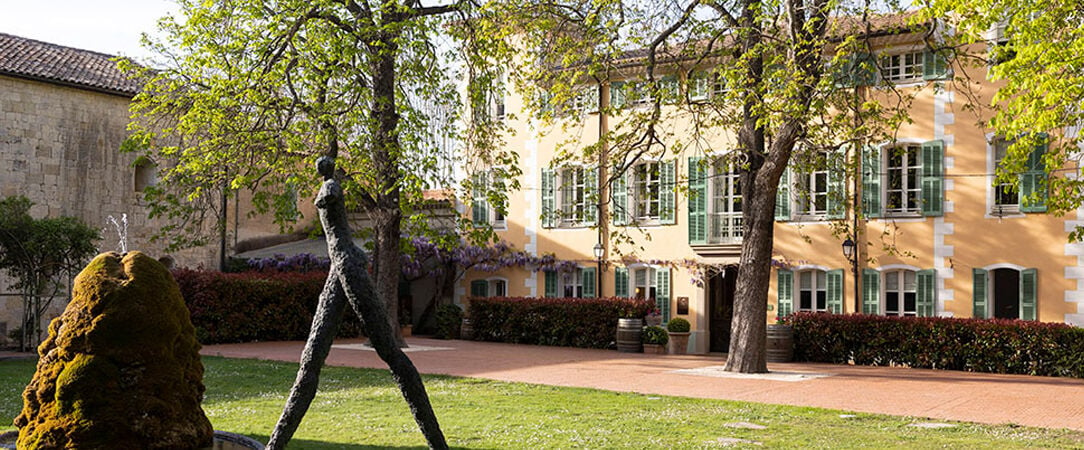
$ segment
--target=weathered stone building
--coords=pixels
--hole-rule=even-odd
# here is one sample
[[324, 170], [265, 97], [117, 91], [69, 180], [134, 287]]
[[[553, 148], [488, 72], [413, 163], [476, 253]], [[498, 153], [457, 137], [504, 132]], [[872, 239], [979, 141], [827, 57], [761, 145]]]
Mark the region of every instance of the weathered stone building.
[[[66, 47], [0, 33], [0, 196], [24, 195], [35, 203], [31, 211], [34, 217], [74, 216], [93, 227], [102, 228], [103, 240], [98, 244], [101, 251], [114, 250], [118, 244], [117, 232], [107, 221], [110, 215], [119, 220], [126, 213], [128, 220], [128, 247], [156, 256], [164, 255], [163, 244], [150, 241], [149, 236], [162, 225], [148, 219], [139, 189], [155, 181], [154, 165], [134, 166], [136, 155], [118, 152], [127, 135], [129, 101], [141, 87], [118, 70], [110, 55]], [[0, 275], [0, 337], [19, 324], [22, 308], [21, 299], [10, 291], [10, 280]], [[179, 264], [217, 266], [217, 245], [206, 248], [188, 250], [171, 255]], [[49, 320], [64, 307], [63, 301], [56, 301], [56, 313], [46, 315]]]

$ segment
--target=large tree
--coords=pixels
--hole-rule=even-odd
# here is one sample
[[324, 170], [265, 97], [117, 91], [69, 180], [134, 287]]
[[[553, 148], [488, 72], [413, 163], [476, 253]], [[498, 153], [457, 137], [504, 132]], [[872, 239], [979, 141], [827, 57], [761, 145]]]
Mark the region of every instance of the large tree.
[[[608, 194], [633, 166], [643, 161], [684, 156], [705, 156], [705, 150], [723, 145], [734, 150], [723, 157], [739, 170], [743, 200], [743, 238], [727, 371], [766, 372], [765, 334], [776, 200], [781, 175], [789, 164], [833, 164], [852, 173], [859, 164], [859, 151], [866, 143], [889, 138], [895, 126], [902, 121], [910, 97], [889, 87], [872, 95], [866, 86], [877, 83], [877, 59], [853, 56], [872, 53], [871, 37], [913, 30], [904, 16], [877, 14], [898, 9], [891, 6], [840, 0], [701, 0], [653, 2], [581, 1], [536, 2], [525, 0], [506, 3], [491, 27], [507, 26], [516, 43], [528, 53], [511, 72], [518, 75], [518, 84], [543, 120], [564, 121], [564, 116], [583, 117], [582, 99], [611, 98], [600, 103], [603, 114], [613, 118], [598, 142], [587, 146], [575, 139], [565, 143], [554, 165], [573, 159], [597, 166], [602, 180], [599, 194], [602, 234], [620, 241], [622, 233], [607, 226], [615, 215], [624, 213]], [[674, 79], [700, 80], [703, 94], [720, 82], [717, 95], [698, 95], [675, 84]], [[615, 80], [637, 80], [638, 89], [616, 88]], [[621, 109], [617, 96], [632, 104], [637, 94], [639, 107]], [[814, 155], [828, 153], [832, 158], [791, 158], [795, 154]], [[584, 85], [594, 85], [598, 95], [580, 91]], [[850, 198], [836, 198], [841, 212]], [[687, 120], [690, 126], [680, 129], [673, 125]], [[840, 221], [839, 232], [852, 233]]]
[[[495, 80], [491, 65], [509, 56], [504, 46], [483, 34], [446, 32], [447, 27], [463, 27], [474, 6], [467, 2], [426, 5], [417, 0], [219, 1], [179, 0], [181, 16], [160, 21], [164, 39], [147, 43], [162, 56], [155, 71], [143, 71], [149, 80], [132, 105], [134, 135], [128, 146], [167, 167], [158, 186], [145, 191], [154, 214], [176, 219], [162, 233], [178, 246], [204, 241], [210, 226], [223, 227], [223, 215], [214, 211], [220, 197], [239, 189], [251, 189], [257, 212], [273, 212], [282, 223], [297, 219], [296, 199], [310, 197], [321, 178], [345, 194], [331, 196], [368, 216], [374, 250], [370, 268], [360, 267], [365, 255], [330, 249], [355, 256], [334, 267], [321, 302], [321, 317], [333, 328], [347, 298], [364, 319], [374, 345], [393, 371], [431, 446], [446, 446], [414, 369], [398, 349], [384, 348], [389, 341], [403, 346], [396, 317], [403, 225], [425, 229], [425, 212], [415, 210], [427, 188], [454, 186], [448, 166], [485, 167], [487, 179], [497, 181], [465, 186], [461, 192], [481, 192], [490, 204], [501, 208], [505, 187], [515, 187], [516, 158], [498, 145], [501, 126], [494, 116], [471, 114], [465, 128], [430, 126], [435, 119], [456, 123], [456, 110], [484, 110]], [[314, 325], [302, 368], [272, 446], [279, 449], [288, 440], [314, 393], [316, 377], [330, 342]], [[466, 73], [471, 108], [461, 108], [456, 73]], [[458, 159], [439, 144], [453, 138], [464, 143], [466, 158]], [[336, 173], [316, 175], [310, 169], [320, 157], [328, 157], [323, 168], [336, 167]], [[472, 225], [469, 235], [483, 238], [492, 233]], [[458, 72], [444, 53], [463, 57]], [[386, 306], [374, 309], [367, 298], [371, 293]], [[346, 211], [338, 205], [328, 204], [328, 209]], [[371, 291], [366, 270], [372, 270]], [[385, 340], [382, 329], [395, 337]]]
[[[1081, 131], [1084, 126], [1084, 20], [1084, 2], [1077, 0], [1040, 1], [1009, 0], [924, 0], [922, 13], [925, 19], [941, 21], [953, 33], [947, 33], [940, 45], [957, 56], [954, 60], [963, 71], [983, 80], [961, 79], [971, 105], [976, 108], [979, 121], [997, 136], [1012, 142], [1005, 157], [997, 169], [997, 183], [1016, 186], [1024, 202], [1043, 203], [1040, 198], [1046, 196], [1045, 204], [1050, 212], [1065, 213], [1084, 205], [1084, 182], [1071, 166], [1079, 167], [1084, 141]], [[992, 94], [966, 88], [984, 82], [987, 77], [997, 87]], [[1071, 241], [1084, 239], [1084, 231], [1079, 227], [1070, 234]]]

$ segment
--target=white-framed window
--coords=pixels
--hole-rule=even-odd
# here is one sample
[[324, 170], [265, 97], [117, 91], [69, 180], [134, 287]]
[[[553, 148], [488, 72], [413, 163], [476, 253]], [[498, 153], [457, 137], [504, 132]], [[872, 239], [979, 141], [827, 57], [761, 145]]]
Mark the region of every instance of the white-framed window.
[[811, 152], [801, 155], [805, 160], [802, 165], [806, 169], [796, 172], [797, 179], [795, 183], [798, 189], [797, 196], [797, 207], [799, 215], [810, 216], [823, 216], [828, 213], [829, 181], [829, 170], [827, 166], [826, 154], [822, 152]]
[[798, 283], [797, 311], [822, 312], [828, 312], [827, 297], [827, 272], [820, 270], [806, 270], [797, 273]]
[[631, 277], [632, 297], [634, 298], [655, 301], [657, 297], [656, 285], [656, 269], [649, 267], [631, 268]]
[[489, 278], [487, 279], [480, 279], [472, 281], [470, 285], [471, 291], [471, 296], [476, 297], [502, 297], [507, 296], [507, 280], [503, 278]]
[[881, 75], [883, 79], [898, 84], [922, 81], [923, 77], [923, 51], [915, 51], [897, 54], [883, 55], [881, 58]]
[[[993, 212], [1000, 215], [1018, 213], [1020, 204], [1019, 197], [1019, 189], [1011, 183], [1001, 182], [993, 185]], [[1008, 153], [1008, 149], [1012, 142], [1002, 138], [995, 138], [993, 145], [993, 154], [994, 162], [993, 166], [995, 170], [1001, 166]]]
[[560, 198], [560, 226], [565, 227], [583, 226], [587, 222], [588, 216], [588, 209], [595, 207], [588, 198], [592, 188], [585, 169], [581, 167], [566, 167], [560, 171]]
[[916, 272], [911, 270], [896, 270], [884, 272], [884, 314], [888, 316], [918, 316], [917, 301], [917, 293]]
[[733, 170], [731, 164], [723, 159], [714, 162], [712, 166], [711, 187], [712, 191], [709, 214], [709, 243], [729, 243], [740, 242], [742, 237], [742, 193], [739, 173]]
[[559, 287], [560, 296], [568, 298], [584, 298], [583, 287], [583, 274], [581, 269], [573, 272], [564, 272], [559, 274]]
[[910, 215], [922, 213], [921, 205], [922, 193], [921, 179], [922, 173], [921, 146], [917, 144], [908, 144], [885, 149], [885, 213], [891, 215]]
[[660, 193], [661, 183], [660, 164], [656, 162], [644, 162], [633, 167], [633, 185], [634, 219], [638, 221], [657, 221], [660, 217]]
[[599, 110], [599, 89], [597, 85], [588, 85], [586, 86], [577, 87], [574, 99], [574, 110], [580, 113], [597, 113]]
[[505, 216], [501, 209], [490, 204], [488, 193], [489, 184], [495, 181], [496, 172], [490, 171], [485, 172], [477, 173], [472, 176], [472, 189], [471, 210], [472, 222], [477, 227], [490, 226], [498, 229], [502, 229], [506, 228], [506, 223]]
[[698, 102], [707, 101], [712, 91], [712, 75], [706, 71], [698, 70], [690, 73], [687, 80], [688, 99], [692, 102]]

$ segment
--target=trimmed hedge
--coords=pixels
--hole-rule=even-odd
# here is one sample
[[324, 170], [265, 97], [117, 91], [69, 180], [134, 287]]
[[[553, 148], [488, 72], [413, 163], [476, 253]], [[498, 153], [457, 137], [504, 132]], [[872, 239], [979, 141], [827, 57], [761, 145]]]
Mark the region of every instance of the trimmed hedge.
[[[189, 310], [199, 341], [204, 344], [262, 341], [305, 340], [308, 335], [320, 293], [328, 273], [252, 272], [230, 273], [177, 269], [173, 273]], [[360, 322], [348, 307], [337, 334], [341, 337], [358, 337], [361, 329]]]
[[852, 363], [860, 365], [901, 365], [911, 367], [984, 372], [1084, 378], [1084, 330], [1064, 324], [1014, 320], [898, 317], [797, 313], [786, 317], [785, 322], [794, 326], [795, 360], [802, 361], [837, 363]]
[[577, 347], [586, 348], [616, 348], [615, 342], [618, 317], [643, 317], [655, 307], [650, 301], [624, 298], [550, 298], [491, 297], [481, 298], [470, 298], [469, 315], [473, 327], [475, 340], [527, 344]]

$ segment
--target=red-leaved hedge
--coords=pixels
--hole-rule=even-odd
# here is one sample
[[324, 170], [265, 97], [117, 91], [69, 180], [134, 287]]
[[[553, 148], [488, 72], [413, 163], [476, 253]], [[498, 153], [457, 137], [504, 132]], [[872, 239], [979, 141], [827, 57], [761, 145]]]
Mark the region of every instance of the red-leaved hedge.
[[469, 314], [476, 340], [542, 345], [565, 346], [587, 348], [615, 348], [617, 319], [623, 317], [643, 317], [655, 307], [653, 302], [626, 298], [562, 298], [476, 297], [470, 299]]
[[[291, 273], [287, 272], [260, 272], [226, 273], [185, 269], [172, 271], [188, 307], [200, 343], [208, 344], [260, 341], [303, 340], [307, 338], [320, 293], [327, 276], [326, 272]], [[359, 335], [361, 327], [357, 318], [348, 309], [338, 331], [340, 337], [355, 337]]]
[[989, 320], [944, 318], [889, 317], [866, 315], [842, 315], [799, 313], [787, 317], [786, 322], [794, 326], [795, 360], [866, 365], [901, 365], [918, 368], [930, 368], [981, 372], [1073, 377], [1084, 378], [1084, 330], [1064, 324], [1029, 321], [995, 319]]

